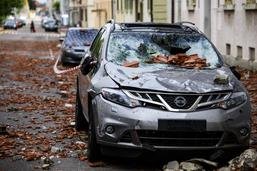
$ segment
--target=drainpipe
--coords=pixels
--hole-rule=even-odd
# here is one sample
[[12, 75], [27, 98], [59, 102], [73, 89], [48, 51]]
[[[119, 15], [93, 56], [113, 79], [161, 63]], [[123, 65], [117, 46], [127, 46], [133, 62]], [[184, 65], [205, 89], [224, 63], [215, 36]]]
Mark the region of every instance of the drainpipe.
[[181, 0], [178, 0], [178, 22], [182, 21], [181, 20]]
[[174, 9], [175, 11], [174, 5], [174, 3], [175, 5], [174, 0], [171, 0], [171, 23], [174, 23], [174, 16], [175, 12]]

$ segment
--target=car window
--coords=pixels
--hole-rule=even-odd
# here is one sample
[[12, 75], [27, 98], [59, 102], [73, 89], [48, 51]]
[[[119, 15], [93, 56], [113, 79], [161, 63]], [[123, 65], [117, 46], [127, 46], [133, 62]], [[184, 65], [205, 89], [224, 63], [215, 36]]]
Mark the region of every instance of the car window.
[[104, 40], [106, 31], [104, 30], [106, 29], [102, 29], [98, 34], [93, 43], [90, 50], [93, 57], [94, 56], [95, 58], [99, 58], [100, 57], [100, 53]]
[[152, 59], [157, 56], [169, 57], [170, 56], [181, 56], [185, 57], [192, 56], [197, 56], [197, 58], [204, 60], [207, 63], [205, 68], [214, 68], [220, 65], [220, 60], [218, 56], [211, 43], [203, 36], [199, 34], [175, 33], [166, 33], [158, 32], [160, 33], [152, 32], [116, 32], [111, 34], [108, 46], [107, 60], [111, 61], [119, 65], [123, 65], [125, 62], [138, 61], [142, 66], [150, 64]]
[[88, 30], [84, 29], [76, 29], [74, 30], [69, 30], [66, 36], [65, 40], [65, 44], [68, 46], [90, 46], [94, 38], [97, 33], [97, 29], [92, 29]]
[[13, 20], [8, 20], [7, 19], [6, 24], [15, 24], [15, 21]]

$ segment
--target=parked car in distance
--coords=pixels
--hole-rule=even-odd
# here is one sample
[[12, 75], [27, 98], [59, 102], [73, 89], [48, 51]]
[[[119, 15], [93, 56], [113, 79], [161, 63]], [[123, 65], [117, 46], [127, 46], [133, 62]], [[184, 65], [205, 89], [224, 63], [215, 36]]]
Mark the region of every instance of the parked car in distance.
[[6, 29], [17, 29], [18, 27], [16, 20], [12, 19], [7, 19], [4, 23], [3, 28]]
[[193, 24], [187, 23], [164, 24], [146, 23], [117, 23], [111, 21], [100, 29], [85, 57], [81, 60], [81, 70], [78, 75], [77, 80], [76, 108], [75, 117], [76, 122], [75, 126], [77, 130], [88, 129], [88, 160], [93, 161], [99, 158], [101, 154], [114, 155], [124, 155], [135, 156], [140, 155], [142, 151], [180, 151], [197, 150], [214, 153], [221, 150], [226, 154], [232, 151], [240, 151], [249, 146], [250, 132], [251, 132], [250, 119], [251, 108], [248, 93], [239, 80], [239, 75], [236, 71], [225, 64], [222, 56], [204, 34], [197, 29]]
[[54, 20], [49, 20], [44, 23], [44, 28], [46, 32], [49, 31], [59, 32], [58, 31], [58, 24], [57, 20], [52, 19]]
[[42, 16], [41, 23], [41, 27], [44, 28], [44, 25], [50, 18], [46, 16], [44, 16], [43, 18]]
[[25, 20], [21, 19], [17, 18], [19, 19], [16, 19], [17, 26], [20, 28], [21, 27], [25, 26], [26, 24]]
[[97, 29], [89, 28], [79, 28], [75, 27], [73, 28], [69, 28], [67, 31], [66, 35], [62, 44], [61, 51], [61, 60], [62, 64], [66, 65], [69, 64], [79, 64], [82, 58], [85, 54], [85, 53], [89, 48], [94, 38], [98, 31]]

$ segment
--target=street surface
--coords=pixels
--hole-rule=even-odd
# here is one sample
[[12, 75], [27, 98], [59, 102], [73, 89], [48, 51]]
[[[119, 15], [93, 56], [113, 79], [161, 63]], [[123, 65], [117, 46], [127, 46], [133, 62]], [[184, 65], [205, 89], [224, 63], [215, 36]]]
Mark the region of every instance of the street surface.
[[[102, 161], [94, 163], [89, 163], [86, 158], [87, 144], [87, 134], [84, 132], [77, 132], [74, 127], [75, 88], [76, 82], [76, 71], [60, 75], [53, 73], [53, 67], [55, 60], [59, 54], [58, 41], [59, 33], [46, 32], [37, 25], [36, 29], [36, 33], [30, 33], [29, 26], [17, 30], [5, 30], [0, 33], [0, 126], [7, 126], [7, 133], [1, 129], [0, 142], [0, 171], [27, 170], [40, 170], [44, 169], [57, 170], [108, 170], [112, 171], [125, 170], [162, 170], [162, 166], [169, 161], [169, 156], [164, 158], [150, 154], [143, 156], [144, 159], [121, 159], [104, 157]], [[257, 74], [245, 70], [241, 70], [243, 83], [245, 84], [251, 97], [253, 112], [253, 121], [252, 140], [253, 146], [257, 141], [257, 118]], [[176, 160], [176, 153], [170, 157]]]

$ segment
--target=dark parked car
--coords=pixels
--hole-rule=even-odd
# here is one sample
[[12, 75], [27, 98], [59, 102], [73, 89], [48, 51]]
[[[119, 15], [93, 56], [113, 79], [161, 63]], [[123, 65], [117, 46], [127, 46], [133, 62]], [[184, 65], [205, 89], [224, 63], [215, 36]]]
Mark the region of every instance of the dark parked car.
[[93, 29], [75, 28], [69, 28], [65, 37], [64, 42], [63, 40], [61, 51], [62, 49], [61, 56], [61, 61], [64, 65], [67, 64], [79, 64], [81, 60], [82, 56], [83, 57], [90, 46], [94, 38], [98, 31], [97, 29]]
[[16, 19], [16, 24], [17, 22], [18, 27], [22, 27], [26, 25], [26, 24], [25, 20], [21, 19]]
[[9, 19], [5, 21], [3, 27], [5, 29], [17, 29], [18, 27], [16, 20], [12, 19]]
[[49, 31], [59, 32], [58, 31], [58, 26], [59, 28], [57, 20], [49, 20], [44, 23], [44, 28], [46, 32]]
[[[88, 52], [82, 60], [81, 65], [81, 71], [78, 75], [77, 82], [76, 109], [75, 117], [77, 130], [88, 128], [88, 159], [92, 161], [98, 158], [100, 154], [123, 155], [139, 155], [142, 151], [181, 150], [204, 150], [213, 152], [223, 150], [239, 151], [249, 146], [250, 130], [250, 113], [251, 109], [248, 94], [239, 80], [239, 76], [236, 71], [225, 64], [221, 55], [210, 41], [194, 25], [182, 23], [172, 24], [137, 23], [122, 23], [118, 24], [112, 21], [101, 28], [93, 42]], [[127, 153], [117, 153], [117, 149]]]

